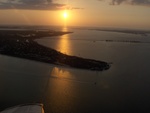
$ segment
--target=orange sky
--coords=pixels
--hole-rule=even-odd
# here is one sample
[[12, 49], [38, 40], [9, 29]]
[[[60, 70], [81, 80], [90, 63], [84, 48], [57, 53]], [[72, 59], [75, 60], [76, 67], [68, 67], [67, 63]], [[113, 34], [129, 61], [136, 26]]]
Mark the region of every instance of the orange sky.
[[60, 25], [60, 26], [64, 25], [64, 21], [66, 21], [67, 25], [70, 26], [92, 26], [103, 27], [107, 26], [114, 27], [119, 27], [146, 28], [150, 28], [150, 21], [149, 23], [150, 17], [150, 8], [149, 6], [139, 5], [132, 5], [123, 3], [119, 5], [110, 5], [109, 1], [87, 0], [61, 0], [57, 0], [57, 3], [64, 4], [68, 3], [67, 4], [69, 8], [71, 9], [67, 10], [68, 14], [68, 18], [64, 19], [63, 16], [64, 9], [63, 8], [58, 10], [54, 9], [55, 10], [44, 10], [22, 9], [18, 8], [10, 9], [0, 9], [0, 24], [13, 24], [40, 25]]

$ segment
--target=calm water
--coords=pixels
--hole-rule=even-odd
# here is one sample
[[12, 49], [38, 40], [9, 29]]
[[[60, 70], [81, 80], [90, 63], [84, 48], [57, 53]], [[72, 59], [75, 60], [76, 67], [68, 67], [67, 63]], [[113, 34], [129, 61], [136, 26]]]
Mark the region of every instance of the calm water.
[[[106, 61], [113, 63], [111, 67], [108, 71], [99, 72], [75, 69], [71, 68], [60, 67], [53, 65], [21, 59], [0, 55], [0, 99], [0, 107], [1, 109], [15, 105], [25, 103], [36, 102], [40, 102], [44, 103], [46, 113], [146, 113], [150, 112], [149, 108], [150, 102], [150, 68], [149, 70], [150, 64], [150, 43], [145, 43], [146, 42], [150, 42], [150, 35], [146, 36], [137, 35], [133, 34], [117, 33], [108, 32], [73, 29], [74, 33], [61, 36], [53, 37], [46, 37], [41, 39], [35, 40], [39, 43], [48, 47], [50, 47], [67, 54], [72, 55]], [[129, 41], [139, 41], [144, 43], [128, 43]], [[113, 42], [109, 42], [105, 40], [113, 40]]]

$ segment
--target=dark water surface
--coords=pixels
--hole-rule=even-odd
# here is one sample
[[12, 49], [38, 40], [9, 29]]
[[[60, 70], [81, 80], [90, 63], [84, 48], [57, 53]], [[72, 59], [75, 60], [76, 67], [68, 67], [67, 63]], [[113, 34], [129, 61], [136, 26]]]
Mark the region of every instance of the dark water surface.
[[[50, 47], [67, 54], [81, 56], [81, 57], [90, 58], [114, 63], [108, 71], [98, 72], [61, 67], [44, 63], [36, 62], [28, 60], [16, 58], [0, 55], [0, 108], [1, 110], [7, 107], [13, 106], [19, 104], [35, 102], [42, 102], [46, 113], [149, 113], [150, 111], [149, 107], [150, 103], [150, 68], [150, 43], [138, 43], [120, 42], [116, 42], [116, 40], [139, 41], [146, 42], [150, 41], [150, 36], [144, 36], [132, 34], [117, 33], [94, 31], [79, 30], [75, 30], [74, 34], [69, 34], [50, 38], [48, 37], [36, 40], [40, 44]], [[104, 41], [110, 39], [115, 41], [111, 42]]]

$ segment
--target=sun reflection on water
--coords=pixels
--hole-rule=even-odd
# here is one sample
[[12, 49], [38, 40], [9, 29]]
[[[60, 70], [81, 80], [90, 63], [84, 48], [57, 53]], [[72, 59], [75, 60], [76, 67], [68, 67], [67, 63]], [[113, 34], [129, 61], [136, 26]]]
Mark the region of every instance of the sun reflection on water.
[[[70, 34], [66, 34], [61, 36], [57, 45], [58, 45], [59, 51], [65, 54], [71, 54], [72, 50], [71, 51], [71, 46], [69, 38], [70, 38], [69, 35]], [[65, 32], [69, 30], [67, 29], [69, 28], [65, 27], [61, 30]]]
[[65, 26], [62, 28], [62, 32], [66, 32], [70, 30], [67, 28], [69, 27]]
[[66, 69], [58, 68], [59, 67], [54, 67], [51, 73], [51, 76], [56, 78], [63, 79], [70, 79], [68, 80], [73, 79], [72, 73], [70, 72]]
[[51, 72], [51, 78], [49, 80], [47, 94], [46, 92], [47, 97], [46, 97], [47, 99], [45, 100], [47, 104], [48, 103], [53, 104], [50, 106], [50, 110], [53, 111], [57, 112], [61, 112], [63, 113], [64, 111], [70, 113], [68, 112], [72, 112], [73, 109], [77, 109], [75, 107], [77, 103], [75, 98], [77, 94], [75, 93], [77, 93], [76, 89], [77, 89], [75, 85], [74, 85], [72, 81], [68, 80], [70, 77], [70, 80], [72, 76], [70, 72], [66, 70], [64, 70], [60, 68], [54, 67]]

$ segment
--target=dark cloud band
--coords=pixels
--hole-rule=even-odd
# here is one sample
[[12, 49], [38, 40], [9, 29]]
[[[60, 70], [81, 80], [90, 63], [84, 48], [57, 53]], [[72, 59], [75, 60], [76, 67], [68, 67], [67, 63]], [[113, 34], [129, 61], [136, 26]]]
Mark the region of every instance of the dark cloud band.
[[56, 10], [60, 9], [57, 7], [63, 7], [66, 5], [64, 4], [54, 3], [54, 1], [52, 0], [0, 0], [0, 9], [20, 9], [35, 10]]
[[[111, 0], [110, 3], [112, 5], [118, 5], [123, 3], [133, 5], [137, 5], [150, 6], [150, 0]], [[100, 0], [98, 1], [102, 1], [104, 0]]]

